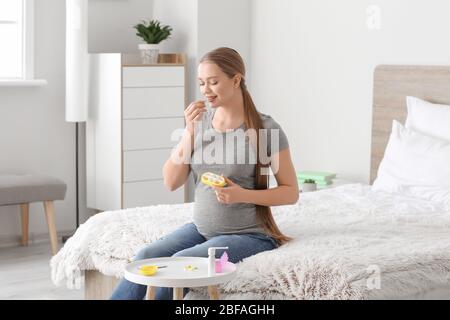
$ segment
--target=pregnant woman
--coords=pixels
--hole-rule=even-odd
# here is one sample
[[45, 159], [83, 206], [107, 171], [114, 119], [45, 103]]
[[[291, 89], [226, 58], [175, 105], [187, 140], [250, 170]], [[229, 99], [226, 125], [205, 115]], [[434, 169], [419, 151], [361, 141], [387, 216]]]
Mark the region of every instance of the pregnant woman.
[[[282, 233], [277, 226], [271, 213], [270, 206], [293, 204], [298, 201], [299, 193], [295, 171], [291, 159], [287, 137], [277, 122], [268, 115], [258, 112], [247, 89], [245, 81], [245, 65], [239, 53], [230, 48], [219, 48], [206, 54], [201, 60], [198, 66], [198, 79], [201, 92], [212, 108], [207, 110], [204, 100], [193, 102], [185, 110], [186, 127], [179, 143], [163, 167], [164, 184], [171, 192], [183, 186], [192, 171], [195, 183], [195, 196], [193, 221], [150, 244], [139, 251], [134, 260], [162, 257], [208, 257], [208, 247], [228, 247], [227, 253], [231, 262], [235, 263], [260, 252], [275, 249], [291, 239]], [[146, 286], [133, 283], [125, 279], [119, 282], [110, 299], [143, 299], [146, 294]], [[202, 183], [202, 174], [210, 172], [223, 176], [227, 184], [223, 187], [213, 186]], [[169, 288], [157, 288], [156, 299], [172, 299], [172, 289]], [[274, 174], [278, 187], [268, 189], [269, 167]], [[223, 250], [217, 250], [218, 255], [222, 255]], [[184, 295], [189, 291], [185, 288]]]

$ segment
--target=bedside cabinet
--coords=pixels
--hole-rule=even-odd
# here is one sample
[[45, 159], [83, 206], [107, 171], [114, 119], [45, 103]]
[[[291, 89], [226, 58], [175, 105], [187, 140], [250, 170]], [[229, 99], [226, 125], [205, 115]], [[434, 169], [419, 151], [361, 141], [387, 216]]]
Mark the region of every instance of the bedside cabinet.
[[89, 113], [86, 125], [86, 162], [87, 184], [87, 207], [103, 211], [161, 204], [184, 203], [186, 191], [184, 187], [172, 192], [165, 188], [163, 183], [162, 168], [176, 142], [171, 140], [171, 135], [175, 130], [184, 128], [184, 109], [186, 105], [186, 56], [181, 54], [161, 54], [159, 64], [149, 65], [141, 64], [139, 55], [113, 54], [91, 54]]
[[353, 181], [343, 179], [335, 178], [331, 184], [330, 185], [322, 186], [318, 186], [318, 190], [326, 189], [331, 188], [337, 187], [342, 185], [349, 184], [358, 183]]
[[[352, 181], [343, 179], [336, 178], [334, 179], [333, 179], [331, 184], [323, 186], [321, 186], [317, 185], [317, 189], [315, 190], [314, 191], [319, 191], [321, 190], [333, 188], [343, 185], [348, 184], [357, 183]], [[301, 184], [299, 182], [299, 186], [300, 192], [302, 192], [301, 188], [302, 188]], [[310, 191], [308, 192], [314, 192], [312, 191]]]

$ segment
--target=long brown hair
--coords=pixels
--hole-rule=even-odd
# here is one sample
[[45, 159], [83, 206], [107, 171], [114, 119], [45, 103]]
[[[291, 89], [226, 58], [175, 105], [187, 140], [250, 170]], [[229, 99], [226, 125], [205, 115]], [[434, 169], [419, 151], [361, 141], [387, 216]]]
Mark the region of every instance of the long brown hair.
[[[244, 106], [244, 112], [245, 124], [247, 129], [253, 129], [258, 133], [260, 129], [264, 129], [261, 117], [246, 86], [245, 79], [245, 65], [243, 60], [239, 53], [233, 49], [225, 47], [221, 47], [207, 53], [201, 58], [200, 63], [205, 62], [210, 62], [216, 64], [230, 79], [239, 74], [242, 76], [240, 84], [243, 96]], [[256, 213], [258, 218], [266, 232], [280, 245], [285, 243], [292, 239], [281, 232], [274, 219], [270, 207], [264, 206], [256, 205]], [[268, 189], [269, 174], [262, 174], [263, 168], [267, 168], [271, 164], [262, 164], [259, 155], [259, 141], [260, 135], [256, 134], [256, 145], [257, 159], [255, 177], [255, 186], [257, 190]]]

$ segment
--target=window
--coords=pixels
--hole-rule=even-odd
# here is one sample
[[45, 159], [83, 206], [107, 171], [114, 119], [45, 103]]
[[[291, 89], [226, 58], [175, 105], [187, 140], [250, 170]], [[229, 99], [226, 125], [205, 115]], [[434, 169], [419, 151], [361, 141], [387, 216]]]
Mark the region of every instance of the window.
[[0, 80], [33, 80], [33, 73], [33, 31], [32, 27], [33, 23], [33, 0], [0, 0]]

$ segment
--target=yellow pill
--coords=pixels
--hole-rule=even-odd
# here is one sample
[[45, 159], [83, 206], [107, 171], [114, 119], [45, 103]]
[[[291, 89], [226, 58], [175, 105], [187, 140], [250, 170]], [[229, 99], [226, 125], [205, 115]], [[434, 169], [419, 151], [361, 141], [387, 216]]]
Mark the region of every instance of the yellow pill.
[[197, 267], [190, 265], [188, 265], [183, 268], [187, 271], [193, 271], [197, 269]]

